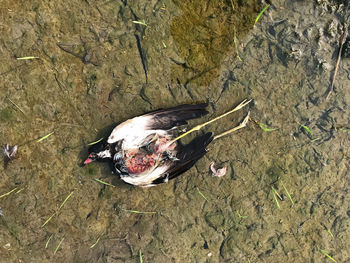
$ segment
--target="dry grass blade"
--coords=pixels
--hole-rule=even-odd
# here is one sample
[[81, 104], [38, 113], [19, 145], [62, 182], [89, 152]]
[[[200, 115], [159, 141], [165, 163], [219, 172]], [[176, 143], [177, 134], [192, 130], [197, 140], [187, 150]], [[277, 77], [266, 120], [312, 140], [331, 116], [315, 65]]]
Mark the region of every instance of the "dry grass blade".
[[273, 187], [272, 186], [272, 190], [281, 201], [283, 200], [281, 196], [279, 194], [277, 190]]
[[339, 46], [338, 55], [333, 75], [330, 89], [326, 97], [326, 100], [328, 100], [334, 88], [335, 80], [338, 70], [339, 65], [341, 58], [342, 48], [347, 36], [348, 29], [346, 25], [344, 27], [344, 31], [340, 38], [339, 42]]
[[24, 111], [14, 102], [9, 98], [8, 99], [19, 111], [25, 115]]
[[205, 200], [209, 202], [209, 201], [205, 196], [199, 189], [200, 188], [196, 187], [198, 192]]
[[1, 195], [0, 198], [2, 198], [8, 195], [9, 195], [17, 189], [17, 187], [15, 188], [10, 191], [6, 193]]
[[321, 138], [319, 137], [314, 139], [313, 139], [309, 142], [313, 142], [321, 140]]
[[283, 183], [282, 184], [282, 185], [284, 189], [286, 192], [286, 193], [292, 204], [292, 206], [294, 206], [294, 202], [289, 192], [286, 187], [285, 187]]
[[24, 188], [22, 188], [20, 189], [15, 193], [17, 194], [24, 190]]
[[325, 256], [329, 258], [331, 260], [335, 262], [338, 262], [333, 258], [324, 250], [319, 248], [320, 252]]
[[237, 56], [237, 59], [238, 57], [239, 61], [243, 61], [242, 60], [239, 55], [238, 45], [235, 33], [234, 35], [234, 44]]
[[139, 262], [142, 263], [143, 261], [143, 259], [141, 249], [139, 251]]
[[277, 208], [280, 210], [280, 207], [279, 202], [277, 198], [277, 196], [282, 200], [281, 196], [280, 196], [277, 191], [274, 187], [270, 187], [272, 188], [273, 197], [276, 203]]
[[27, 56], [25, 57], [20, 57], [15, 59], [20, 60], [28, 60], [35, 59], [39, 59], [39, 57], [31, 56]]
[[72, 191], [65, 199], [60, 206], [58, 210], [60, 210], [67, 201], [71, 196], [72, 195], [74, 191]]
[[99, 237], [96, 242], [92, 245], [89, 247], [91, 248], [95, 247], [99, 241], [100, 239], [100, 237]]
[[71, 196], [72, 195], [74, 191], [72, 191], [65, 199], [57, 210], [58, 211], [56, 211], [43, 223], [42, 227], [43, 227], [55, 216], [64, 205]]
[[50, 241], [53, 236], [53, 234], [51, 234], [51, 235], [48, 239], [45, 245], [45, 250], [47, 248]]
[[330, 235], [333, 239], [334, 237], [334, 236], [330, 229], [327, 229], [327, 231]]
[[115, 187], [114, 185], [110, 184], [99, 179], [95, 178], [94, 180], [102, 184], [110, 186]]
[[87, 144], [89, 146], [91, 146], [98, 143], [104, 139], [103, 137], [98, 140]]
[[37, 142], [40, 142], [46, 139], [54, 133], [55, 132], [52, 132], [44, 136], [37, 140]]
[[43, 227], [53, 218], [56, 213], [55, 211], [43, 224], [42, 227]]
[[137, 214], [156, 214], [156, 212], [145, 211], [131, 210], [121, 208], [121, 210], [126, 211], [124, 212], [129, 212]]
[[142, 21], [132, 21], [133, 23], [142, 25], [147, 26], [147, 23], [146, 25], [145, 20], [140, 20]]
[[60, 247], [64, 239], [63, 237], [62, 239], [56, 248], [54, 252], [54, 256]]
[[276, 193], [273, 192], [273, 196], [276, 203], [277, 208], [280, 210], [280, 206], [278, 200], [276, 196]]

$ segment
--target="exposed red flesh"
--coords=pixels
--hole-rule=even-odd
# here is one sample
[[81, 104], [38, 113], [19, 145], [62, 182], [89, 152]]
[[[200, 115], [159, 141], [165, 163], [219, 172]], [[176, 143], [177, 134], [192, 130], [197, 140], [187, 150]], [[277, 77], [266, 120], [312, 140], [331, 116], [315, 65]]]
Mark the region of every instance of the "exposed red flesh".
[[[156, 141], [152, 142], [149, 148], [152, 153], [151, 154], [141, 151], [132, 151], [125, 154], [124, 162], [128, 172], [134, 174], [138, 174], [146, 171], [150, 169], [157, 164], [162, 155], [164, 151], [170, 150], [171, 151], [175, 149], [176, 143], [172, 144], [168, 146], [165, 145], [169, 142], [170, 138], [160, 137]], [[166, 149], [163, 148], [166, 146]]]
[[157, 160], [159, 156], [155, 154], [151, 154], [149, 155], [141, 153], [138, 153], [131, 156], [125, 160], [125, 165], [129, 173], [131, 173], [136, 174], [141, 173], [149, 169], [155, 165]]

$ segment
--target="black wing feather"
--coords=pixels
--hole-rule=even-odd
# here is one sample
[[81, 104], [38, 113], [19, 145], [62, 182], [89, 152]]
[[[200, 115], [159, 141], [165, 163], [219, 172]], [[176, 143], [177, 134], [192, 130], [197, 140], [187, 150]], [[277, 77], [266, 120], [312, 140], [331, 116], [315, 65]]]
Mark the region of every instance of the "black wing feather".
[[186, 125], [188, 120], [198, 118], [208, 113], [206, 109], [208, 105], [206, 102], [201, 104], [194, 105], [186, 104], [175, 107], [167, 109], [158, 110], [147, 114], [148, 115], [152, 115], [153, 117], [152, 123], [150, 124], [148, 128], [157, 130], [158, 129], [168, 130], [181, 125]]

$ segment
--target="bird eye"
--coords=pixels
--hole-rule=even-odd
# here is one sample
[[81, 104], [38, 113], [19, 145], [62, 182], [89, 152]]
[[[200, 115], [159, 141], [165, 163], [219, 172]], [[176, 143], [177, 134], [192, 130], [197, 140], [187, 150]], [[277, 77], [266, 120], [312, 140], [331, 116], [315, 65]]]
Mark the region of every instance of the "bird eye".
[[88, 157], [92, 159], [96, 159], [97, 155], [97, 154], [93, 152], [91, 153], [90, 153]]

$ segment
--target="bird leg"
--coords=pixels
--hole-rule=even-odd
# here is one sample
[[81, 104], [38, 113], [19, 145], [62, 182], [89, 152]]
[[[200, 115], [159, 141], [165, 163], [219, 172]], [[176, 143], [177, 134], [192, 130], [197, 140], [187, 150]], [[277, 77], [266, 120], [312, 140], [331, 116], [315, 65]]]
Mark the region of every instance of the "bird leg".
[[244, 119], [239, 125], [233, 128], [218, 135], [214, 136], [214, 140], [226, 135], [227, 135], [233, 132], [245, 127], [249, 119], [250, 113], [249, 111], [247, 115]]
[[[209, 124], [210, 124], [232, 113], [239, 110], [251, 102], [251, 100], [244, 99], [238, 106], [237, 106], [233, 109], [209, 121], [202, 124], [198, 125], [190, 130], [184, 133], [172, 140], [168, 143], [170, 145], [176, 141], [195, 131], [197, 131]], [[228, 132], [222, 135], [222, 136], [241, 128], [243, 127], [236, 127], [237, 129], [234, 128], [229, 131], [226, 131]]]
[[154, 147], [157, 142], [159, 138], [159, 135], [156, 133], [148, 135], [146, 138], [145, 138], [143, 143], [139, 148], [145, 149], [147, 152], [151, 153], [152, 151], [152, 149], [150, 148]]

